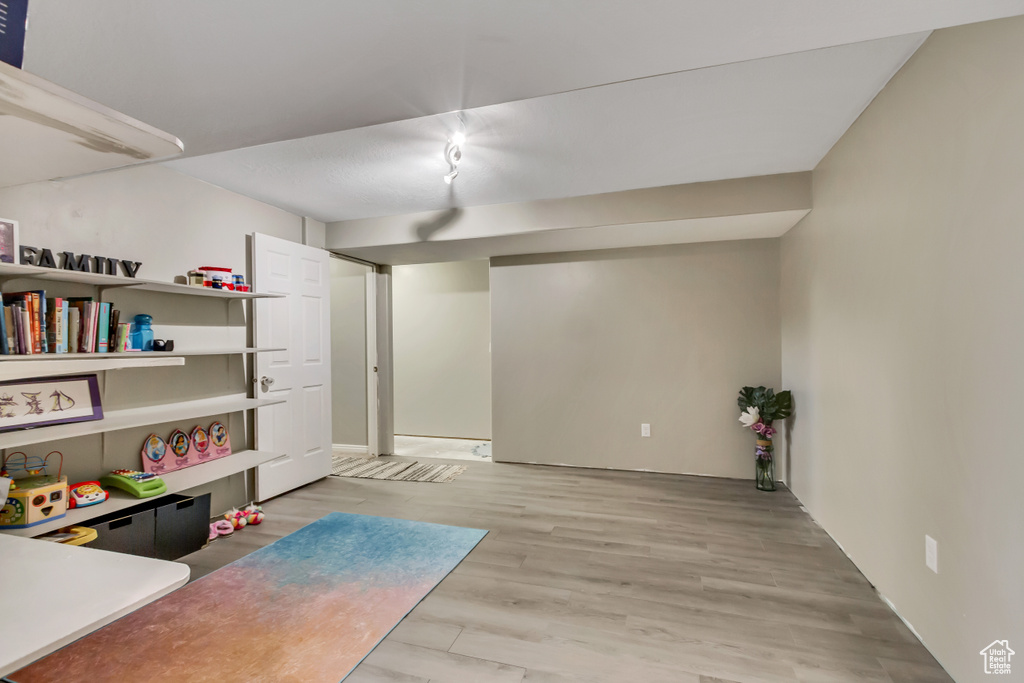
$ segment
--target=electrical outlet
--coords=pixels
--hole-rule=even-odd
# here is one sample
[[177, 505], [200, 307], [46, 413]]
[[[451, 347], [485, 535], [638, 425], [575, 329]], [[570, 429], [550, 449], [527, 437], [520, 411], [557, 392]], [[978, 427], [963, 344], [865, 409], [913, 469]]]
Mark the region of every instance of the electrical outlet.
[[641, 437], [650, 437], [651, 435], [650, 424], [642, 423], [641, 428]]
[[938, 574], [937, 557], [937, 540], [926, 534], [925, 538], [926, 566], [934, 572]]

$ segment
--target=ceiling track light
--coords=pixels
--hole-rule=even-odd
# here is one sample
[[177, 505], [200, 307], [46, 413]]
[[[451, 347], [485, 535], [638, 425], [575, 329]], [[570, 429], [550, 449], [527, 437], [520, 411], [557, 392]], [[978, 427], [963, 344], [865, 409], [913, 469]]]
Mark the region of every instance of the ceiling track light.
[[450, 185], [457, 176], [459, 172], [458, 167], [463, 157], [462, 147], [466, 141], [466, 136], [464, 130], [464, 122], [459, 115], [460, 130], [453, 132], [447, 142], [444, 154], [445, 159], [449, 166], [451, 171], [442, 177], [446, 185]]

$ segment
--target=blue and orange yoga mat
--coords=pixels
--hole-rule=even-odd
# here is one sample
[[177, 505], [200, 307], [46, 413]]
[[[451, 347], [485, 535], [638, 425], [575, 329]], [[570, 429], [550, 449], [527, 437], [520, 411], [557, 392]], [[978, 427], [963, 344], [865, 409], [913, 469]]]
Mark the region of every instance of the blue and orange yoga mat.
[[487, 531], [364, 515], [333, 513], [154, 602], [10, 675], [8, 679], [17, 683], [97, 681], [275, 681], [340, 682], [484, 537]]

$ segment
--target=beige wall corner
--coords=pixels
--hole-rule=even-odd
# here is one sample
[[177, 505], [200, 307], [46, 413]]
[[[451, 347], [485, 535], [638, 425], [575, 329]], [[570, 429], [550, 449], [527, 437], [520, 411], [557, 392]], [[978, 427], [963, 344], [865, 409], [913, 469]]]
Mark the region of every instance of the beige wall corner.
[[[1024, 541], [1020, 409], [1024, 370], [1024, 138], [1024, 17], [938, 30], [924, 44], [827, 155], [814, 173], [814, 212], [782, 239], [782, 298], [783, 382], [794, 391], [796, 408], [789, 447], [793, 491], [909, 623], [956, 681], [985, 680], [979, 651], [996, 638], [1024, 644]], [[938, 574], [925, 566], [925, 534], [938, 541]]]
[[307, 217], [302, 217], [302, 241], [304, 245], [322, 248], [326, 248], [326, 224], [320, 221]]

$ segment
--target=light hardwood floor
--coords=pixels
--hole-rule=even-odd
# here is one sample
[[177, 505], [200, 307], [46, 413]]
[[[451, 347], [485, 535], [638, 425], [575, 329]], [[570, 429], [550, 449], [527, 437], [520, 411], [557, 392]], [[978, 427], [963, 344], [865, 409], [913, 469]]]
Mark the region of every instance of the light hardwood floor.
[[574, 680], [601, 683], [700, 683], [774, 681], [951, 681], [934, 659], [880, 599], [862, 575], [785, 489], [772, 494], [755, 491], [752, 481], [460, 461], [469, 469], [452, 483], [443, 484], [328, 478], [266, 503], [266, 522], [240, 531], [186, 558], [197, 578], [334, 510], [488, 529], [487, 537], [355, 670], [345, 683], [563, 683]]

